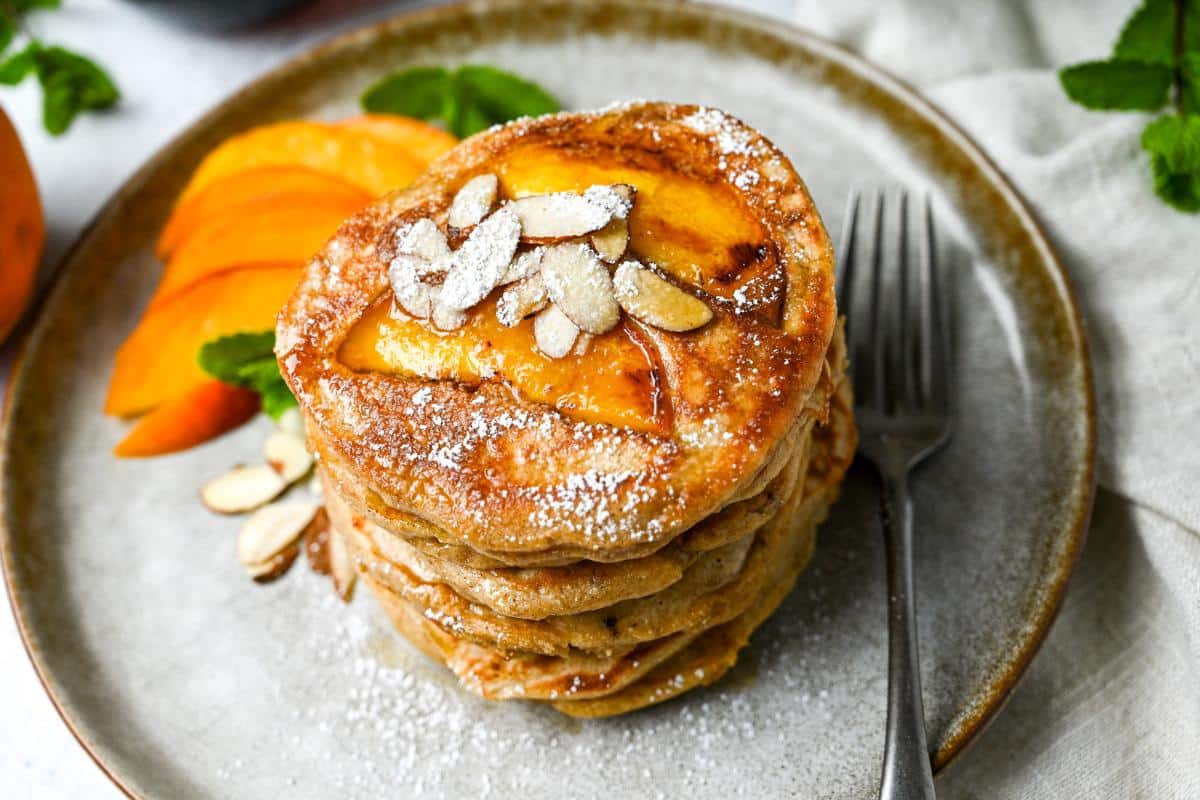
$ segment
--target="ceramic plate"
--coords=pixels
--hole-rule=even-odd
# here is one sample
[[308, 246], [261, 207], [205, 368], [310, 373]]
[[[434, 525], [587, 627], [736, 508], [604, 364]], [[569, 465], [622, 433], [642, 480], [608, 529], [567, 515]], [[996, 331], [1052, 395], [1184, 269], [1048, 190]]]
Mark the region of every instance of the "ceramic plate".
[[995, 712], [1047, 632], [1083, 537], [1092, 491], [1093, 423], [1086, 345], [1063, 273], [1028, 212], [1000, 174], [958, 130], [901, 84], [830, 44], [775, 21], [678, 2], [513, 0], [424, 11], [353, 33], [293, 61], [222, 104], [149, 162], [108, 205], [71, 253], [27, 343], [8, 402], [3, 455], [3, 546], [8, 586], [32, 658], [63, 717], [102, 767], [132, 796], [162, 798], [480, 797], [485, 795], [539, 797], [870, 797], [877, 782], [885, 715], [885, 580], [872, 474], [856, 468], [820, 540], [817, 555], [788, 601], [757, 634], [734, 672], [717, 686], [626, 718], [580, 723], [528, 704], [491, 704], [459, 690], [448, 673], [396, 639], [366, 591], [348, 608], [335, 599], [327, 581], [300, 567], [270, 587], [251, 584], [233, 557], [237, 520], [214, 517], [197, 503], [197, 485], [235, 463], [257, 459], [266, 421], [179, 456], [120, 462], [108, 454], [127, 426], [100, 413], [114, 351], [136, 322], [160, 272], [149, 248], [174, 196], [205, 151], [242, 128], [286, 117], [336, 118], [352, 112], [362, 89], [388, 70], [413, 64], [493, 63], [535, 77], [573, 109], [641, 97], [711, 104], [743, 118], [780, 144], [804, 176], [837, 242], [849, 186], [897, 180], [931, 195], [960, 286], [960, 421], [952, 446], [916, 478], [917, 564], [927, 722], [937, 768], [944, 768]]

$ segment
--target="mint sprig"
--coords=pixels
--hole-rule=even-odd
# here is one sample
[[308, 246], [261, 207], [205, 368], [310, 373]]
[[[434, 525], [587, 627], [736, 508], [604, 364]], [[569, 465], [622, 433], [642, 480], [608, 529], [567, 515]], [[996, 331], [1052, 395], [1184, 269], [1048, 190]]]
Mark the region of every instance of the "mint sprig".
[[281, 375], [274, 353], [275, 336], [272, 330], [256, 333], [240, 333], [218, 338], [202, 345], [198, 354], [198, 363], [205, 372], [222, 382], [252, 390], [260, 395], [263, 411], [276, 420], [287, 410], [298, 404]]
[[[0, 85], [16, 86], [33, 74], [43, 90], [43, 126], [53, 135], [64, 134], [81, 111], [108, 109], [118, 101], [120, 93], [109, 74], [89, 58], [60, 46], [44, 44], [24, 27], [24, 15], [33, 10], [58, 8], [61, 0], [0, 0]], [[24, 39], [24, 46], [12, 53], [7, 52], [18, 36]]]
[[1150, 121], [1140, 140], [1150, 159], [1155, 191], [1163, 200], [1181, 211], [1200, 212], [1200, 0], [1144, 0], [1124, 25], [1109, 59], [1070, 65], [1059, 72], [1060, 81], [1069, 98], [1089, 109], [1119, 111], [1159, 111], [1170, 107], [1171, 112]]
[[362, 107], [368, 112], [396, 114], [443, 122], [452, 133], [461, 138], [519, 117], [537, 116], [561, 110], [557, 100], [543, 88], [514, 74], [493, 67], [481, 65], [464, 65], [453, 71], [440, 67], [417, 67], [390, 74], [370, 87], [361, 98]]

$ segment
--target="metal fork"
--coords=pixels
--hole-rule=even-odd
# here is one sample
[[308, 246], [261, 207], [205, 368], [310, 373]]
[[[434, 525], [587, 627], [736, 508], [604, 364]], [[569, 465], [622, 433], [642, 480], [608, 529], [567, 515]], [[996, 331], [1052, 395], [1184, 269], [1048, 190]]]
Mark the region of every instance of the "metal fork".
[[[908, 482], [909, 472], [945, 444], [951, 435], [953, 419], [950, 381], [948, 308], [936, 256], [933, 218], [927, 196], [916, 224], [920, 245], [914, 270], [909, 251], [910, 216], [908, 194], [900, 191], [895, 215], [885, 214], [887, 192], [878, 190], [868, 205], [857, 191], [850, 196], [837, 296], [846, 316], [850, 375], [855, 393], [855, 415], [860, 434], [859, 452], [876, 466], [882, 481], [881, 507], [887, 554], [889, 642], [889, 671], [887, 727], [880, 800], [932, 800], [935, 796], [924, 723], [912, 564], [912, 506]], [[895, 239], [884, 236], [888, 217], [893, 216]]]

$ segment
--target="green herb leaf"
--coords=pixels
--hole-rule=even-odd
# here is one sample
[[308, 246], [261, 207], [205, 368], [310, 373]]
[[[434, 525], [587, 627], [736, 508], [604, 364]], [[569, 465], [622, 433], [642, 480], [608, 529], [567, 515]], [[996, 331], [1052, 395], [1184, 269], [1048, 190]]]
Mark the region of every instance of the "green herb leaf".
[[258, 333], [241, 333], [219, 338], [203, 344], [198, 354], [198, 363], [205, 372], [220, 381], [252, 390], [260, 395], [264, 412], [276, 420], [286, 409], [298, 405], [281, 375], [274, 354], [274, 334], [271, 330]]
[[1127, 61], [1137, 61], [1174, 67], [1175, 59], [1174, 49], [1176, 25], [1176, 10], [1174, 0], [1146, 0], [1127, 21], [1114, 48], [1113, 54], [1116, 59]]
[[451, 87], [451, 75], [446, 69], [439, 67], [418, 67], [401, 72], [393, 73], [370, 87], [361, 98], [362, 107], [368, 112], [397, 114], [425, 119], [435, 119], [443, 114], [444, 100]]
[[455, 136], [466, 137], [494, 125], [524, 116], [535, 116], [560, 110], [557, 101], [541, 87], [518, 76], [492, 67], [480, 65], [466, 65], [452, 72], [438, 67], [419, 67], [391, 74], [369, 88], [360, 101], [368, 112], [400, 114], [430, 120], [441, 120]]
[[56, 9], [61, 7], [61, 0], [9, 0], [8, 5], [17, 13], [23, 13], [29, 11], [41, 9]]
[[16, 30], [11, 20], [0, 12], [0, 55], [3, 55], [13, 40], [16, 33]]
[[43, 89], [43, 123], [48, 132], [56, 136], [66, 131], [79, 113], [85, 110], [98, 110], [110, 107], [119, 99], [119, 92], [109, 75], [90, 59], [58, 46], [38, 48], [35, 55], [38, 79]]
[[1200, 114], [1200, 52], [1185, 54], [1181, 63], [1182, 91], [1180, 99], [1183, 111], [1190, 114]]
[[1096, 110], [1134, 110], [1151, 111], [1160, 109], [1169, 101], [1174, 70], [1166, 66], [1128, 61], [1110, 60], [1080, 63], [1066, 68], [1059, 72], [1060, 82], [1070, 98], [1085, 107]]
[[495, 123], [504, 122], [521, 117], [534, 117], [558, 111], [560, 107], [556, 99], [538, 85], [511, 73], [484, 65], [463, 65], [456, 73], [457, 79], [468, 88], [473, 101]]
[[1144, 149], [1150, 154], [1156, 191], [1162, 199], [1182, 211], [1200, 211], [1200, 116], [1191, 115], [1187, 116], [1165, 116], [1151, 122], [1144, 131], [1141, 142]]
[[22, 50], [12, 55], [0, 63], [0, 85], [17, 85], [36, 70], [36, 55], [39, 46], [35, 43], [31, 43]]
[[1176, 0], [1184, 3], [1183, 26], [1183, 48], [1185, 52], [1200, 52], [1200, 0]]

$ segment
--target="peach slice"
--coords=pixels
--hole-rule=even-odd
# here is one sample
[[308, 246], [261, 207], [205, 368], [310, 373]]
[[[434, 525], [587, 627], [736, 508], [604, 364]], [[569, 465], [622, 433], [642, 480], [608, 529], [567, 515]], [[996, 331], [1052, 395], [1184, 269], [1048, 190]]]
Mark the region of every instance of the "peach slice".
[[585, 354], [566, 353], [556, 360], [540, 352], [535, 343], [535, 318], [526, 318], [513, 327], [505, 327], [497, 320], [494, 295], [470, 311], [466, 325], [450, 333], [438, 333], [426, 322], [391, 313], [391, 297], [378, 302], [352, 329], [339, 350], [339, 360], [350, 369], [408, 375], [476, 384], [493, 376], [502, 379], [528, 399], [553, 406], [566, 415], [589, 422], [605, 423], [660, 434], [671, 428], [670, 410], [662, 393], [661, 367], [653, 348], [638, 328], [625, 324], [592, 339]]
[[366, 130], [324, 123], [298, 120], [261, 126], [228, 139], [205, 157], [182, 192], [181, 199], [187, 199], [220, 178], [259, 167], [287, 165], [301, 166], [341, 177], [375, 197], [411, 183], [425, 168], [428, 161], [399, 147], [393, 141]]
[[259, 213], [263, 207], [279, 204], [326, 202], [356, 209], [367, 205], [372, 199], [371, 195], [340, 177], [296, 165], [280, 165], [254, 168], [218, 179], [178, 204], [173, 211], [157, 243], [156, 252], [164, 262], [203, 223], [237, 209], [238, 214], [248, 216]]
[[210, 379], [197, 364], [197, 354], [202, 344], [217, 337], [242, 332], [272, 330], [279, 310], [291, 294], [300, 278], [302, 264], [282, 266], [253, 266], [213, 274], [170, 296], [147, 311], [136, 328], [118, 351], [105, 405], [106, 414], [127, 417], [146, 412], [172, 397], [193, 389]]
[[139, 420], [137, 424], [114, 449], [114, 454], [119, 457], [130, 458], [155, 456], [185, 450], [216, 437], [245, 423], [257, 414], [260, 404], [258, 395], [248, 390], [210, 379], [170, 399]]
[[0, 108], [0, 342], [19, 320], [32, 291], [45, 237], [44, 220], [36, 183], [20, 140], [8, 118]]
[[389, 141], [428, 164], [458, 144], [458, 139], [451, 134], [424, 121], [405, 116], [385, 114], [364, 114], [340, 121], [339, 126], [355, 130], [365, 130]]
[[174, 253], [163, 274], [162, 280], [149, 304], [151, 308], [179, 290], [211, 274], [223, 271], [234, 265], [264, 262], [307, 263], [310, 259], [359, 206], [355, 200], [303, 202], [293, 194], [255, 209], [252, 215], [242, 208], [234, 207], [215, 215], [198, 227]]

